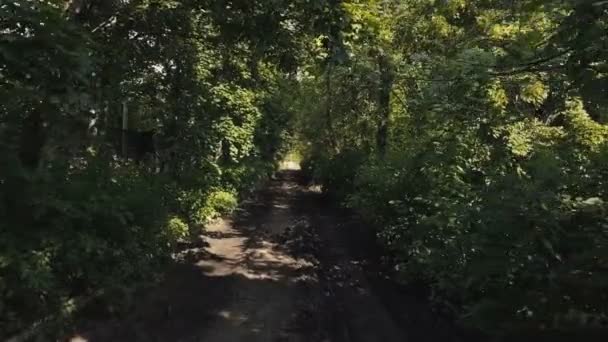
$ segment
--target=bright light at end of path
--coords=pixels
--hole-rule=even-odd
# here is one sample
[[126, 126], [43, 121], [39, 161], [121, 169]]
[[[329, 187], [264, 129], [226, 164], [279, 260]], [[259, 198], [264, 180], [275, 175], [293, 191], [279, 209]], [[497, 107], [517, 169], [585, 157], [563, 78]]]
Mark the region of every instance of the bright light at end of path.
[[81, 336], [78, 335], [73, 337], [68, 341], [71, 342], [87, 342], [89, 341], [85, 338]]
[[282, 163], [281, 161], [280, 169], [283, 170], [300, 170], [301, 168], [299, 163], [292, 161], [283, 161]]

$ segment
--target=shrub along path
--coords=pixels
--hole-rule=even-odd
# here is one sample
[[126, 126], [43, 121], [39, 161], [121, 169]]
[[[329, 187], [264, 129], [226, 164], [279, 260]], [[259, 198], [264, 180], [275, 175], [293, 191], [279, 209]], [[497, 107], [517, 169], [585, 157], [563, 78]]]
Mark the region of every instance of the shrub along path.
[[435, 325], [424, 302], [402, 294], [388, 286], [373, 265], [373, 239], [350, 225], [347, 217], [326, 206], [319, 192], [298, 184], [298, 170], [284, 170], [262, 191], [232, 217], [217, 221], [206, 229], [201, 247], [191, 247], [180, 254], [183, 260], [159, 287], [137, 296], [133, 310], [126, 317], [90, 322], [81, 328], [70, 338], [74, 341], [202, 341], [208, 342], [239, 341], [420, 341], [435, 337], [445, 341], [458, 340], [449, 330]]

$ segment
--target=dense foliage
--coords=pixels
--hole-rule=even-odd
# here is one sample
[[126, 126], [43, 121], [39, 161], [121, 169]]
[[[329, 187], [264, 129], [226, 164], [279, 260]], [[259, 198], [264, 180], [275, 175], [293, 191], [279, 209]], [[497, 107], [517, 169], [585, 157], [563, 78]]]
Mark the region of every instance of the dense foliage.
[[87, 298], [149, 280], [170, 257], [175, 243], [194, 233], [206, 220], [235, 207], [237, 199], [271, 173], [285, 146], [290, 117], [280, 90], [294, 82], [301, 28], [299, 3], [288, 1], [199, 1], [139, 0], [133, 1], [51, 0], [47, 1], [13, 0], [0, 2], [0, 340], [38, 320], [72, 312]]
[[45, 318], [74, 312], [80, 302], [104, 292], [115, 293], [153, 278], [170, 257], [177, 243], [195, 234], [208, 219], [235, 208], [239, 199], [272, 173], [279, 159], [290, 146], [297, 145], [306, 171], [329, 193], [373, 224], [402, 282], [428, 284], [437, 307], [467, 325], [496, 333], [501, 331], [577, 328], [604, 324], [608, 318], [608, 203], [608, 1], [595, 0], [133, 0], [5, 0], [0, 5], [0, 339]]
[[607, 319], [608, 255], [607, 183], [608, 169], [608, 2], [588, 0], [474, 0], [413, 0], [409, 1], [345, 0], [336, 11], [343, 19], [320, 38], [304, 72], [295, 107], [301, 112], [299, 123], [306, 168], [325, 189], [378, 226], [378, 236], [392, 256], [395, 269], [403, 281], [429, 283], [437, 306], [470, 326], [493, 332], [535, 329], [570, 329], [605, 324]]

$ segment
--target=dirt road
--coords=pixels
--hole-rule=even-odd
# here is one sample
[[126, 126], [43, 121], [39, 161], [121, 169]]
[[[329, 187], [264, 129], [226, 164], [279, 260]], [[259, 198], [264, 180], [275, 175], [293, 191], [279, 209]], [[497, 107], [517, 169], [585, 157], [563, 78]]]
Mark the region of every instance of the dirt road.
[[139, 296], [133, 312], [124, 318], [90, 324], [73, 335], [72, 341], [188, 341], [221, 342], [239, 341], [336, 342], [365, 341], [459, 341], [446, 327], [437, 326], [424, 300], [411, 294], [403, 293], [384, 278], [374, 263], [372, 237], [364, 228], [356, 225], [347, 217], [326, 206], [319, 191], [298, 184], [298, 170], [284, 170], [255, 198], [245, 204], [233, 217], [217, 221], [206, 229], [201, 247], [188, 249], [182, 253], [183, 261], [160, 286]]

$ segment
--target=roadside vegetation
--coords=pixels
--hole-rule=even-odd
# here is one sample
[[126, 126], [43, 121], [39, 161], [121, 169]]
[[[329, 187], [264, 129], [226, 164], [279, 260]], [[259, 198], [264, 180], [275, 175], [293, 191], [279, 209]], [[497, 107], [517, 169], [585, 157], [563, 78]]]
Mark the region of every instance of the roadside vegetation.
[[608, 324], [608, 45], [608, 1], [594, 0], [322, 0], [315, 1], [117, 0], [10, 0], [0, 3], [0, 340], [53, 317], [64, 322], [91, 297], [119, 306], [124, 293], [159, 278], [178, 244], [196, 236], [208, 220], [233, 210], [243, 198], [270, 177], [283, 159], [300, 160], [304, 172], [340, 204], [353, 209], [375, 231], [398, 280], [404, 284], [425, 284], [438, 311], [466, 327], [495, 334], [517, 331], [593, 329]]

